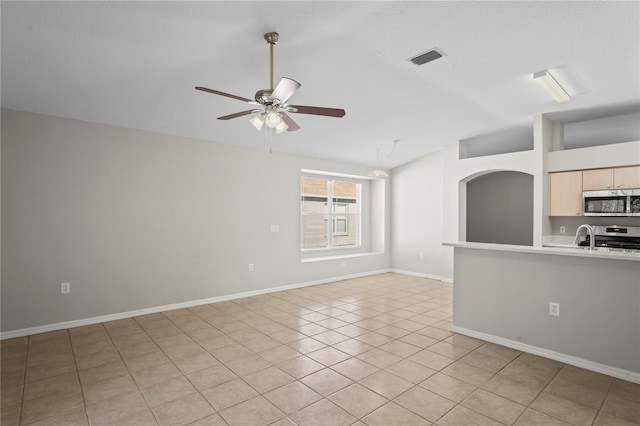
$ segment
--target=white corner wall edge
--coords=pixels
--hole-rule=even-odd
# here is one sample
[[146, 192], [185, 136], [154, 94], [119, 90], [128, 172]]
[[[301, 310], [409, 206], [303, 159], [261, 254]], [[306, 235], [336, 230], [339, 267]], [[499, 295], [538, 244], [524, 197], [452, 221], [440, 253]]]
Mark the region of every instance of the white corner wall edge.
[[226, 301], [255, 296], [276, 292], [295, 289], [305, 287], [373, 275], [392, 272], [391, 268], [335, 277], [331, 278], [263, 289], [190, 301], [118, 313], [39, 326], [9, 331], [0, 333], [0, 340], [27, 336], [30, 335], [106, 322], [165, 311], [173, 310]]
[[598, 363], [581, 358], [572, 356], [526, 344], [497, 336], [476, 331], [465, 328], [452, 325], [451, 330], [453, 332], [514, 349], [560, 362], [617, 378], [640, 384], [640, 373], [630, 371]]
[[416, 272], [397, 269], [391, 269], [390, 272], [406, 275], [438, 280], [444, 282], [448, 283], [453, 284], [453, 279], [451, 278], [443, 277], [438, 275], [428, 274]]

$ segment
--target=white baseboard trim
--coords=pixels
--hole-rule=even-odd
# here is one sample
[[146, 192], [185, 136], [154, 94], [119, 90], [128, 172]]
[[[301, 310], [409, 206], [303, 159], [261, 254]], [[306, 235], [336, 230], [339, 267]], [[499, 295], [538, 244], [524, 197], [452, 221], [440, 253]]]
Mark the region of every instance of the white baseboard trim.
[[501, 337], [453, 325], [451, 329], [453, 332], [504, 346], [564, 363], [617, 378], [640, 384], [640, 373], [627, 370], [602, 364], [581, 358], [530, 345]]
[[3, 332], [0, 335], [0, 340], [26, 336], [36, 334], [112, 321], [122, 319], [165, 311], [180, 309], [242, 298], [255, 296], [282, 291], [356, 278], [392, 272], [391, 268], [354, 274], [306, 282], [238, 293], [165, 305], [118, 313], [50, 324]]
[[397, 269], [391, 269], [391, 272], [407, 275], [420, 277], [442, 281], [442, 282], [453, 283], [453, 279], [452, 278], [448, 278], [436, 275], [422, 273], [416, 272]]

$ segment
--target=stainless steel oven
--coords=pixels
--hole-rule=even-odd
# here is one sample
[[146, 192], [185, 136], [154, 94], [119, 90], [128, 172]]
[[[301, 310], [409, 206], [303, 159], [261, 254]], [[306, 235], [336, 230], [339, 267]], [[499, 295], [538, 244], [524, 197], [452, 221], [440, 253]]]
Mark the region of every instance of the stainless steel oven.
[[624, 190], [583, 191], [583, 216], [640, 216], [640, 189], [628, 189]]
[[[624, 226], [610, 225], [608, 226], [592, 226], [594, 242], [593, 247], [601, 249], [608, 249], [616, 251], [627, 251], [636, 253], [640, 253], [640, 227], [632, 226]], [[578, 247], [585, 248], [590, 246], [591, 235], [587, 235], [585, 240], [579, 240], [577, 235], [576, 242]]]

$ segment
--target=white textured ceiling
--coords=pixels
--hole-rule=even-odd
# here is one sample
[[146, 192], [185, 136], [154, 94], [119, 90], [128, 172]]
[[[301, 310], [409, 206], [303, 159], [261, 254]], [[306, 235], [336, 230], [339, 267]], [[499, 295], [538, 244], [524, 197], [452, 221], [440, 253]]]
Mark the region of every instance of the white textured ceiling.
[[[269, 85], [269, 48], [262, 35], [273, 30], [281, 34], [275, 50], [275, 77], [292, 77], [303, 84], [292, 100], [294, 104], [345, 108], [346, 116], [341, 119], [292, 114], [302, 130], [274, 136], [270, 144], [278, 151], [374, 166], [378, 148], [382, 167], [393, 167], [422, 156], [452, 142], [506, 129], [531, 126], [533, 114], [576, 111], [573, 118], [596, 108], [637, 111], [640, 100], [640, 2], [519, 1], [515, 2], [382, 2], [378, 1], [228, 2], [20, 2], [1, 1], [1, 107], [266, 149], [270, 143], [247, 122], [249, 116], [222, 122], [214, 117], [249, 109], [243, 102], [193, 90], [195, 86], [204, 86], [249, 98]], [[573, 96], [569, 104], [557, 104], [531, 79], [531, 73], [549, 68]], [[416, 66], [407, 60], [436, 46], [447, 56], [424, 66]], [[392, 156], [387, 157], [396, 139], [401, 140]]]

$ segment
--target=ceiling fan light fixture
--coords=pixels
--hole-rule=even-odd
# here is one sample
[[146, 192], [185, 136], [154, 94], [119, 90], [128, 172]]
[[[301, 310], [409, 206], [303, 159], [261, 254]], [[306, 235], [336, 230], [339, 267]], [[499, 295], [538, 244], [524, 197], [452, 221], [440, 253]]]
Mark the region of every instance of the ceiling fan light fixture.
[[265, 123], [265, 118], [263, 112], [255, 117], [248, 121], [256, 128], [256, 130], [260, 131], [263, 127]]
[[543, 70], [533, 74], [533, 77], [548, 93], [557, 103], [565, 103], [570, 101], [570, 96], [566, 91], [549, 72], [548, 70]]
[[280, 134], [288, 130], [288, 125], [283, 121], [281, 121], [275, 128], [276, 134]]
[[279, 113], [274, 110], [271, 110], [266, 113], [264, 118], [265, 122], [266, 125], [271, 128], [276, 128], [282, 123], [283, 123], [282, 119]]

